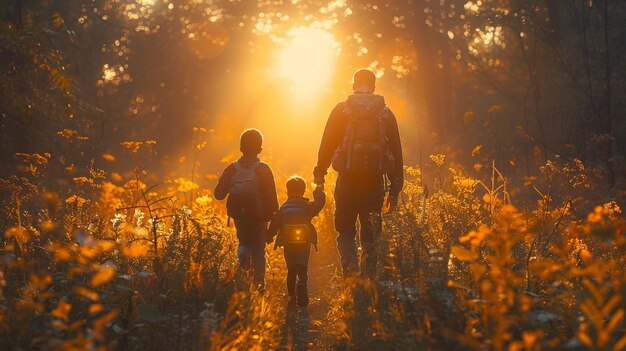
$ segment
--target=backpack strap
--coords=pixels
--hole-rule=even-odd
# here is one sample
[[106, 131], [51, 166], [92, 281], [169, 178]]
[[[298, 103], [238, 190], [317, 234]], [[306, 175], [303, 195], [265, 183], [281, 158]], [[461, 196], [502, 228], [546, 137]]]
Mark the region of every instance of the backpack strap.
[[234, 162], [233, 161], [233, 166], [234, 166], [237, 172], [244, 170], [255, 170], [263, 163], [259, 160], [257, 160], [248, 167], [243, 167], [239, 160]]
[[346, 124], [344, 131], [344, 137], [341, 146], [340, 146], [342, 150], [345, 150], [346, 154], [345, 167], [349, 169], [351, 162], [351, 154], [352, 145], [354, 138], [356, 117], [347, 99], [344, 103], [344, 108], [343, 112], [347, 119]]

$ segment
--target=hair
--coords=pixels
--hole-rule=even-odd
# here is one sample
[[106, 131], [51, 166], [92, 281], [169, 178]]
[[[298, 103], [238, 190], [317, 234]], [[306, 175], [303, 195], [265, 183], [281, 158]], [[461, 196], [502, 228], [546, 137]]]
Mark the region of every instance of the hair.
[[362, 91], [373, 92], [375, 88], [376, 79], [376, 75], [372, 71], [368, 69], [363, 68], [356, 71], [353, 76], [353, 89], [356, 91]]
[[303, 178], [299, 176], [295, 175], [297, 176], [292, 176], [288, 179], [286, 183], [287, 193], [288, 196], [303, 196], [305, 192], [306, 188], [306, 184]]
[[263, 135], [259, 130], [255, 129], [247, 129], [241, 134], [240, 141], [240, 150], [245, 154], [259, 154], [262, 149]]

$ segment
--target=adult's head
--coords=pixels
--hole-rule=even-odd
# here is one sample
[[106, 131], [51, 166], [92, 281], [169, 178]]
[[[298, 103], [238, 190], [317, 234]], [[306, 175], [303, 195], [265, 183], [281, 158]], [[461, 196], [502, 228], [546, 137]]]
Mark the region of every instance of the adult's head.
[[374, 73], [368, 69], [359, 69], [354, 73], [353, 78], [353, 91], [356, 93], [373, 93], [375, 89], [376, 77]]
[[287, 195], [290, 197], [294, 196], [299, 197], [305, 196], [304, 195], [306, 188], [306, 184], [303, 178], [299, 176], [291, 176], [287, 181], [286, 185], [287, 191]]
[[263, 136], [259, 130], [255, 129], [247, 129], [241, 134], [240, 141], [240, 151], [245, 155], [258, 155], [262, 150]]

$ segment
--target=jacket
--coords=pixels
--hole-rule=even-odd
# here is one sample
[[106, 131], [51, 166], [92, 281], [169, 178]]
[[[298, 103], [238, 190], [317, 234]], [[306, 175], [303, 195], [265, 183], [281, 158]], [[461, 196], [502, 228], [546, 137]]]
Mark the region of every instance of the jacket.
[[[323, 208], [325, 204], [326, 197], [324, 192], [321, 188], [317, 188], [313, 193], [314, 200], [312, 201], [304, 197], [289, 197], [272, 219], [267, 234], [269, 243], [277, 235], [274, 250], [279, 246], [284, 246], [283, 238], [279, 235], [282, 227], [286, 224], [299, 224], [308, 226], [309, 230], [309, 241], [317, 248], [318, 239], [317, 232], [311, 222], [312, 218], [318, 215]], [[287, 219], [289, 210], [296, 210], [300, 209], [303, 215], [297, 219], [297, 223], [285, 223]]]
[[[330, 165], [334, 152], [341, 146], [349, 121], [346, 111], [347, 110], [346, 101], [341, 101], [335, 107], [330, 114], [322, 138], [318, 154], [318, 161], [313, 173], [316, 178], [320, 178], [325, 176]], [[391, 196], [397, 196], [402, 189], [404, 180], [403, 173], [403, 162], [402, 149], [396, 117], [390, 109], [385, 106], [386, 111], [388, 118], [385, 119], [386, 123], [385, 129], [390, 151], [395, 158], [394, 169], [387, 175], [390, 182], [389, 192]]]
[[[270, 221], [273, 215], [278, 208], [278, 202], [274, 178], [270, 167], [262, 161], [256, 170], [259, 183], [259, 194], [261, 202], [261, 216], [260, 220], [265, 221]], [[225, 199], [229, 192], [231, 185], [231, 181], [237, 170], [233, 162], [225, 168], [214, 190], [214, 195], [217, 200], [221, 200]], [[257, 162], [260, 158], [253, 156], [243, 156], [237, 161], [244, 167], [248, 167]]]

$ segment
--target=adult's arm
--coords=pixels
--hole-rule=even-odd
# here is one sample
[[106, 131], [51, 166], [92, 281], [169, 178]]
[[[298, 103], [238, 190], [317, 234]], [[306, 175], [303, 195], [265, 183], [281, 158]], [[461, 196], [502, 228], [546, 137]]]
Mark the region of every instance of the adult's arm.
[[390, 116], [388, 120], [387, 135], [389, 142], [390, 151], [395, 158], [394, 168], [388, 176], [390, 181], [390, 188], [389, 195], [397, 198], [403, 187], [404, 180], [402, 147], [399, 132], [397, 121], [395, 116], [391, 110], [389, 110]]
[[318, 154], [318, 160], [313, 172], [316, 179], [322, 179], [326, 174], [331, 163], [332, 157], [335, 151], [340, 145], [343, 139], [346, 125], [344, 111], [345, 107], [343, 102], [339, 102], [331, 112], [327, 121], [322, 138]]
[[227, 196], [230, 189], [232, 178], [235, 174], [236, 170], [232, 163], [225, 168], [222, 174], [219, 179], [217, 184], [214, 190], [214, 195], [217, 200], [223, 200]]

